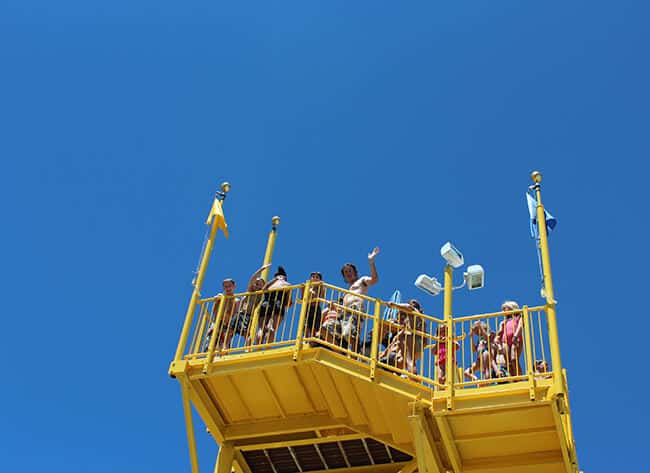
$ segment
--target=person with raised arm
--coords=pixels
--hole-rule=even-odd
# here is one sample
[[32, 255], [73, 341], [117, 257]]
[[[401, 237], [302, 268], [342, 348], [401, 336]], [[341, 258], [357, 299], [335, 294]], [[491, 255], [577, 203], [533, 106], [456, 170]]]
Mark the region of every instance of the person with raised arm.
[[348, 290], [344, 297], [343, 302], [344, 310], [341, 320], [341, 325], [343, 344], [345, 348], [349, 348], [356, 352], [357, 344], [358, 331], [360, 327], [360, 313], [365, 312], [365, 299], [356, 295], [368, 295], [368, 288], [378, 282], [378, 275], [375, 264], [375, 258], [379, 253], [379, 247], [375, 247], [368, 255], [368, 261], [370, 269], [370, 276], [360, 276], [355, 265], [351, 263], [345, 263], [341, 269], [341, 273], [345, 282], [349, 285]]
[[262, 290], [265, 284], [265, 280], [260, 276], [263, 271], [271, 265], [267, 263], [255, 271], [252, 275], [248, 283], [246, 291], [249, 293], [261, 291], [259, 293], [246, 295], [239, 302], [237, 313], [230, 320], [227, 333], [224, 342], [224, 346], [231, 347], [232, 340], [235, 334], [239, 334], [240, 336], [245, 338], [248, 331], [248, 327], [255, 309], [262, 300]]

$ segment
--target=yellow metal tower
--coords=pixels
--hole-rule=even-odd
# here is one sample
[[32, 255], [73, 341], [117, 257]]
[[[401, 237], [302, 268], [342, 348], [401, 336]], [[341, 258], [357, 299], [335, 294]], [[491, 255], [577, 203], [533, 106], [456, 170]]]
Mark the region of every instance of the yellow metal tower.
[[[228, 231], [221, 206], [230, 185], [225, 184], [215, 199], [207, 222], [211, 227], [176, 352], [169, 372], [181, 385], [192, 471], [199, 472], [191, 410], [192, 403], [220, 447], [215, 473], [319, 473], [343, 471], [353, 473], [434, 473], [551, 472], [578, 473], [578, 466], [571, 422], [566, 373], [561, 364], [544, 208], [541, 199], [541, 174], [534, 172], [531, 189], [535, 192], [546, 305], [535, 307], [506, 307], [500, 312], [461, 316], [451, 314], [451, 266], [445, 270], [445, 300], [443, 316], [423, 314], [414, 306], [383, 301], [312, 279], [302, 284], [201, 299], [200, 290], [218, 228]], [[264, 262], [271, 262], [279, 218], [274, 217]], [[238, 313], [250, 317], [249, 326], [243, 329], [236, 324]], [[282, 313], [275, 331], [268, 329]]]

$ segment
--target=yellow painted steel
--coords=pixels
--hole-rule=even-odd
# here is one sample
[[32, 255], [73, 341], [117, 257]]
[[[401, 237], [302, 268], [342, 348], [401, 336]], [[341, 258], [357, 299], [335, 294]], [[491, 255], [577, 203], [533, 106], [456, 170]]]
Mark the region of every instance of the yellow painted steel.
[[[184, 351], [196, 305], [200, 296], [200, 292], [212, 251], [217, 230], [220, 225], [220, 220], [214, 217], [212, 220], [210, 233], [201, 258], [198, 272], [186, 314], [175, 356], [174, 361], [180, 360]], [[222, 186], [222, 197], [230, 190], [230, 184], [224, 183]], [[222, 205], [218, 201], [218, 196], [214, 200], [212, 207], [216, 205]]]
[[447, 397], [447, 409], [453, 409], [453, 393], [455, 373], [455, 360], [454, 327], [452, 317], [453, 270], [452, 265], [446, 265], [444, 273], [444, 318], [446, 326], [446, 369], [445, 369]]
[[[280, 222], [280, 217], [275, 215], [272, 219], [272, 226], [268, 236], [266, 249], [263, 264], [265, 266], [271, 264], [277, 236], [277, 227]], [[249, 326], [248, 337], [252, 344], [255, 339], [259, 323], [259, 307], [254, 310], [252, 319]], [[266, 282], [268, 282], [269, 267], [267, 267], [261, 272], [261, 277]]]
[[528, 373], [529, 392], [531, 401], [535, 401], [535, 379], [533, 365], [531, 344], [530, 321], [528, 307], [524, 305], [522, 320], [524, 333], [525, 343], [526, 372]]
[[537, 219], [544, 280], [544, 293], [547, 303], [547, 311], [549, 334], [549, 339], [554, 376], [554, 381], [556, 393], [560, 397], [564, 397], [564, 389], [562, 381], [562, 366], [561, 359], [555, 307], [556, 303], [553, 287], [552, 280], [550, 257], [545, 212], [541, 196], [541, 184], [542, 174], [536, 171], [531, 174], [531, 177], [535, 183], [533, 187], [536, 193], [537, 207]]
[[[566, 384], [566, 373], [561, 364], [543, 208], [538, 187], [538, 214], [547, 304], [541, 307], [522, 306], [525, 370], [520, 376], [466, 382], [456, 376], [466, 365], [455, 356], [455, 342], [469, 339], [463, 327], [481, 319], [497, 324], [514, 310], [454, 317], [452, 312], [453, 268], [445, 267], [443, 317], [419, 314], [425, 328], [412, 331], [423, 340], [422, 358], [429, 356], [430, 371], [415, 373], [379, 360], [380, 331], [399, 329], [400, 324], [380, 318], [386, 302], [370, 296], [355, 294], [368, 308], [348, 309], [360, 319], [359, 327], [372, 323], [372, 342], [369, 353], [361, 351], [350, 343], [339, 345], [304, 332], [312, 281], [284, 288], [294, 294], [289, 329], [279, 330], [274, 343], [254, 344], [254, 331], [241, 347], [216, 347], [224, 329], [225, 296], [200, 299], [198, 295], [216, 232], [214, 224], [208, 242], [170, 373], [181, 383], [192, 473], [199, 473], [191, 406], [192, 402], [221, 448], [215, 467], [215, 473], [256, 473], [254, 464], [248, 464], [248, 454], [294, 446], [298, 450], [307, 446], [343, 444], [371, 440], [385, 446], [388, 457], [402, 451], [400, 460], [385, 464], [350, 465], [334, 471], [352, 473], [411, 473], [460, 472], [487, 473], [579, 473]], [[446, 379], [443, 386], [437, 382], [435, 358], [428, 354], [436, 343], [441, 343], [435, 327], [446, 326]], [[550, 372], [535, 373], [535, 343], [542, 351], [546, 340], [551, 350]], [[271, 262], [279, 219], [274, 218], [266, 249], [264, 264]], [[322, 296], [321, 304], [351, 291], [321, 282], [332, 297]], [[209, 307], [220, 300], [209, 341], [205, 335], [210, 317]], [[196, 331], [187, 346], [190, 327]], [[542, 315], [547, 315], [548, 327], [542, 325]], [[304, 300], [295, 296], [302, 288]], [[251, 296], [247, 292], [230, 297]], [[332, 469], [308, 473], [327, 473]], [[195, 318], [197, 304], [201, 307]]]
[[188, 441], [188, 445], [191, 464], [192, 469], [192, 473], [199, 473], [198, 457], [196, 447], [195, 436], [192, 417], [192, 413], [190, 403], [190, 398], [189, 387], [187, 381], [181, 378], [181, 389], [185, 421]]
[[295, 349], [293, 357], [294, 361], [298, 359], [303, 343], [303, 338], [305, 322], [306, 313], [309, 306], [310, 290], [312, 282], [309, 280], [305, 283], [304, 290], [304, 295], [305, 299], [302, 303], [297, 330], [296, 339]]

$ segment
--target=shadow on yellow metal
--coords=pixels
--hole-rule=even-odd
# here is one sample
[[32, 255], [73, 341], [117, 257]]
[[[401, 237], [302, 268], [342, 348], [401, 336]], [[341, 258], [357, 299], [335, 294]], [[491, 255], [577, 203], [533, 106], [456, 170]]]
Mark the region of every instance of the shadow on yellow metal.
[[414, 460], [419, 471], [444, 472], [573, 472], [577, 470], [567, 406], [558, 405], [551, 380], [540, 380], [536, 385], [535, 401], [530, 400], [529, 385], [526, 381], [455, 391], [453, 410], [447, 409], [445, 392], [435, 392], [421, 384], [400, 377], [388, 371], [378, 370], [374, 379], [370, 378], [367, 366], [352, 358], [326, 349], [304, 346], [297, 361], [292, 347], [227, 356], [215, 360], [207, 374], [203, 372], [204, 360], [184, 360], [173, 365], [172, 374], [186, 381], [190, 398], [215, 440], [222, 445], [231, 445], [234, 452], [233, 460], [218, 462], [218, 473], [229, 473], [234, 460], [241, 473], [283, 473], [337, 469], [382, 472], [398, 471]]

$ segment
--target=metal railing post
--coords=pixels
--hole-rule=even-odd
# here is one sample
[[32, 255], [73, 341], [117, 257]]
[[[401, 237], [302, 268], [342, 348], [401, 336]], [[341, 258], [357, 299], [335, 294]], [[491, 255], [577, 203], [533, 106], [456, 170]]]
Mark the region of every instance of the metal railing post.
[[[280, 217], [274, 216], [272, 219], [272, 227], [268, 236], [263, 265], [267, 265], [271, 263], [275, 245], [275, 242], [277, 238], [277, 227], [280, 222]], [[259, 306], [254, 310], [248, 332], [248, 337], [251, 346], [255, 344], [259, 322], [259, 315], [260, 309]], [[268, 282], [268, 278], [269, 268], [267, 267], [262, 272], [260, 276], [265, 282]]]
[[212, 333], [210, 340], [207, 359], [204, 366], [203, 371], [204, 375], [208, 373], [210, 363], [211, 363], [214, 356], [215, 348], [218, 338], [220, 338], [221, 321], [227, 304], [228, 298], [232, 297], [234, 296], [222, 296], [218, 299], [219, 305]]
[[377, 299], [375, 302], [374, 321], [373, 326], [371, 348], [370, 373], [370, 378], [374, 380], [375, 376], [378, 358], [379, 336], [379, 332], [381, 328], [381, 301]]
[[528, 377], [529, 391], [530, 400], [535, 400], [536, 395], [535, 388], [535, 380], [532, 357], [530, 325], [530, 314], [528, 310], [528, 306], [524, 306], [523, 309], [522, 322], [524, 325], [524, 336], [526, 364], [526, 369]]
[[310, 296], [311, 280], [307, 280], [304, 286], [302, 302], [297, 330], [295, 347], [293, 356], [293, 360], [297, 361], [302, 348], [306, 315], [309, 306]]

